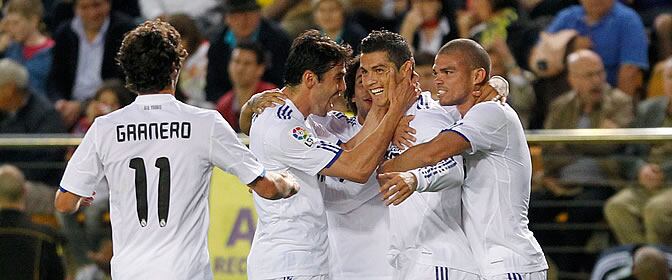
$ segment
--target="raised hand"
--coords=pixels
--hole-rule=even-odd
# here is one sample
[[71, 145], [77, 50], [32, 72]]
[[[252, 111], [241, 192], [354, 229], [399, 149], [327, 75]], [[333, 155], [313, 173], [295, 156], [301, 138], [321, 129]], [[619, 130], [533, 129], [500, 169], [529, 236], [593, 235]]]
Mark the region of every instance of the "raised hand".
[[265, 109], [270, 107], [271, 108], [277, 105], [284, 105], [286, 101], [284, 101], [287, 97], [278, 89], [271, 89], [258, 93], [251, 97], [249, 103], [253, 112], [259, 114]]

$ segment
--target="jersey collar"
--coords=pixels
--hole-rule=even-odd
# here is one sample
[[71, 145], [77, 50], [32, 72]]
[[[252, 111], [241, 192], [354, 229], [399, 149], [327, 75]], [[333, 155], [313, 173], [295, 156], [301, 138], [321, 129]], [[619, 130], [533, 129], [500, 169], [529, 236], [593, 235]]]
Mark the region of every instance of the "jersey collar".
[[159, 103], [172, 102], [176, 101], [176, 99], [174, 95], [170, 94], [147, 94], [145, 95], [138, 95], [135, 100], [134, 103], [140, 104]]
[[303, 116], [303, 115], [291, 100], [287, 99], [286, 99], [284, 105], [278, 107], [275, 111], [276, 115], [277, 113], [279, 118], [294, 118], [299, 120], [303, 122], [307, 118]]

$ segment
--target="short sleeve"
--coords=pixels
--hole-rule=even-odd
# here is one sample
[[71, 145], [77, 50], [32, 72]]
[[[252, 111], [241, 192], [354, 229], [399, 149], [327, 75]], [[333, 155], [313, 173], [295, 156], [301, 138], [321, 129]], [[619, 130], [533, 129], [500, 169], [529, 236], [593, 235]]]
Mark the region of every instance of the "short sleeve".
[[264, 168], [251, 151], [241, 143], [231, 126], [218, 114], [213, 114], [215, 119], [212, 128], [210, 142], [210, 159], [211, 163], [225, 171], [235, 175], [244, 183], [248, 184], [252, 182], [258, 177], [263, 176]]
[[317, 175], [322, 169], [330, 167], [342, 153], [342, 149], [337, 145], [331, 142], [318, 138], [303, 125], [288, 126], [279, 130], [274, 130], [269, 133], [278, 133], [270, 137], [265, 137], [265, 146], [267, 150], [267, 156], [271, 159], [311, 175]]
[[87, 197], [91, 196], [98, 186], [101, 184], [104, 177], [104, 168], [97, 149], [97, 132], [98, 122], [94, 122], [91, 127], [85, 135], [82, 141], [75, 151], [67, 166], [60, 184], [61, 189], [83, 197]]
[[502, 146], [506, 141], [505, 129], [507, 117], [504, 113], [504, 107], [498, 103], [494, 102], [485, 102], [476, 105], [470, 109], [463, 119], [444, 131], [452, 131], [458, 133], [468, 141], [471, 145], [471, 150], [468, 154], [473, 154], [480, 151], [492, 151]]

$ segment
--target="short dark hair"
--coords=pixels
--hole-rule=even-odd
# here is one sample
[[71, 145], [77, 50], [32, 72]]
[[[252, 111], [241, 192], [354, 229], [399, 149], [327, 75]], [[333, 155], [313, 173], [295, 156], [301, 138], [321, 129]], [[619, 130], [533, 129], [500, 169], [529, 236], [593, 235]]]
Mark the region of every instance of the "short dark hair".
[[356, 80], [357, 75], [357, 71], [360, 66], [360, 56], [353, 58], [347, 67], [347, 69], [345, 77], [346, 89], [344, 92], [344, 97], [350, 110], [357, 115], [357, 109], [356, 105], [353, 100], [355, 94], [355, 90], [357, 79]]
[[104, 92], [109, 91], [113, 92], [119, 101], [120, 107], [124, 107], [132, 103], [135, 99], [135, 95], [126, 88], [121, 80], [117, 79], [107, 79], [109, 80], [104, 80], [100, 87], [96, 91], [94, 97], [97, 100]]
[[362, 54], [382, 51], [386, 52], [389, 58], [399, 70], [406, 61], [411, 60], [412, 56], [411, 51], [405, 39], [401, 35], [385, 30], [373, 31], [361, 41], [361, 50]]
[[167, 87], [171, 82], [171, 74], [176, 70], [180, 69], [187, 53], [180, 42], [180, 34], [169, 24], [159, 19], [147, 21], [126, 34], [123, 40], [117, 56], [117, 62], [124, 72], [126, 79], [126, 87], [130, 90], [140, 94], [157, 92]]
[[299, 35], [293, 42], [287, 60], [285, 68], [285, 84], [289, 86], [294, 86], [300, 84], [302, 79], [303, 73], [308, 70], [313, 72], [317, 75], [318, 81], [322, 79], [323, 74], [327, 72], [338, 64], [347, 63], [352, 53], [352, 48], [348, 45], [340, 45], [328, 37], [324, 36], [317, 30], [308, 30]]
[[268, 60], [267, 61], [267, 56], [265, 51], [263, 47], [259, 43], [251, 41], [243, 41], [238, 43], [234, 49], [248, 50], [254, 53], [256, 57], [256, 63], [258, 64], [262, 64], [266, 65]]
[[480, 44], [473, 40], [461, 38], [462, 39], [455, 39], [450, 41], [441, 47], [438, 53], [440, 55], [455, 52], [459, 52], [462, 56], [463, 62], [468, 63], [472, 71], [473, 70], [479, 68], [485, 69], [486, 73], [486, 77], [490, 78], [491, 68], [491, 62], [490, 57], [485, 49]]

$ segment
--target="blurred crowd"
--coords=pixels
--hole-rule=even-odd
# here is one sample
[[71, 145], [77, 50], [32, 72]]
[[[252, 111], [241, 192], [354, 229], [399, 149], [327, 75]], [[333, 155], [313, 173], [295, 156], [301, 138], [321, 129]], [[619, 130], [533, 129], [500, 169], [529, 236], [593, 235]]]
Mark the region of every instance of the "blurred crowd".
[[[144, 20], [159, 17], [172, 24], [182, 35], [182, 43], [189, 53], [179, 77], [177, 98], [191, 105], [218, 110], [237, 132], [240, 107], [255, 93], [283, 85], [284, 64], [293, 38], [306, 29], [317, 29], [338, 42], [351, 45], [356, 54], [361, 40], [372, 30], [384, 29], [400, 33], [412, 47], [422, 88], [436, 95], [432, 66], [436, 52], [445, 43], [454, 38], [471, 38], [482, 44], [492, 57], [492, 74], [506, 77], [510, 84], [509, 104], [517, 111], [526, 129], [645, 128], [672, 127], [672, 1], [662, 0], [256, 0], [2, 0], [1, 5], [0, 42], [0, 134], [85, 133], [95, 119], [131, 103], [136, 95], [125, 88], [115, 57], [124, 34]], [[598, 223], [606, 220], [613, 234], [612, 243], [672, 245], [672, 143], [645, 144], [564, 145], [534, 147], [534, 187], [531, 201], [604, 201], [604, 212], [582, 207], [531, 209], [531, 223]], [[41, 222], [62, 227], [50, 241], [68, 240], [67, 272], [77, 279], [104, 279], [108, 277], [111, 246], [104, 188], [99, 191], [98, 204], [74, 216], [60, 216], [54, 221], [49, 221], [49, 202], [37, 194], [52, 195], [59, 183], [63, 165], [73, 150], [61, 149], [4, 150], [0, 150], [0, 163], [11, 163], [20, 169], [0, 169], [0, 194], [6, 195], [8, 186], [27, 185], [30, 192], [22, 209], [35, 217], [46, 216]], [[581, 232], [570, 234], [540, 233], [541, 245], [560, 243], [583, 247], [595, 234]], [[555, 260], [560, 267], [571, 270], [577, 260]], [[348, 110], [345, 101], [335, 102], [337, 109]]]

